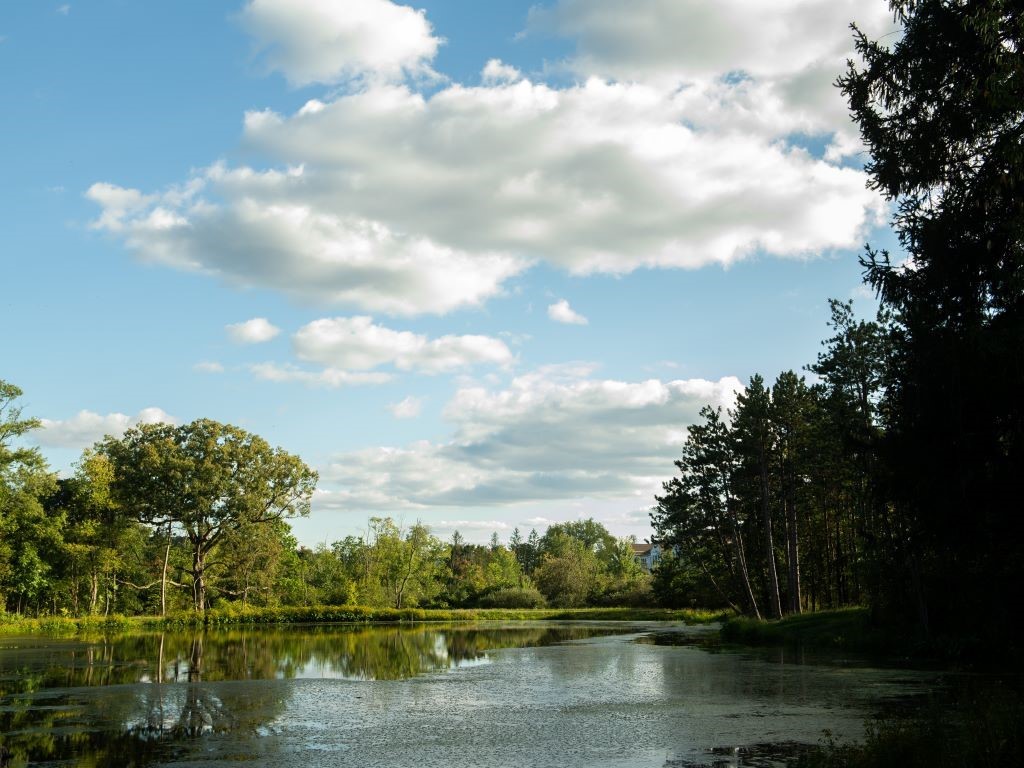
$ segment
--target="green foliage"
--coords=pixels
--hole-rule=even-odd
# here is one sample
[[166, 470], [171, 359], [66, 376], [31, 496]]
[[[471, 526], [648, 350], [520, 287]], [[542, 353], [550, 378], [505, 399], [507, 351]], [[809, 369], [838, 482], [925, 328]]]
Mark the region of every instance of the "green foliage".
[[155, 630], [166, 628], [325, 623], [352, 624], [377, 624], [427, 622], [457, 623], [487, 621], [678, 621], [690, 624], [706, 624], [721, 621], [729, 617], [725, 612], [699, 609], [681, 609], [612, 607], [604, 608], [486, 608], [464, 609], [379, 608], [364, 606], [315, 606], [287, 606], [244, 610], [231, 606], [212, 609], [203, 614], [185, 610], [165, 616], [126, 616], [115, 614], [104, 617], [59, 617], [29, 618], [0, 613], [0, 634], [99, 634], [112, 631], [134, 630]]
[[535, 588], [506, 587], [489, 593], [479, 600], [480, 608], [542, 608], [547, 604], [543, 595]]
[[650, 589], [658, 605], [668, 608], [680, 608], [697, 606], [727, 608], [728, 603], [692, 559], [693, 546], [681, 548], [678, 556], [670, 551], [663, 555], [651, 574]]
[[263, 439], [238, 428], [203, 419], [178, 427], [167, 424], [140, 425], [127, 431], [121, 439], [107, 438], [96, 449], [114, 468], [110, 494], [123, 509], [130, 510], [138, 520], [157, 527], [180, 528], [191, 546], [192, 560], [189, 570], [196, 611], [207, 608], [208, 561], [213, 550], [227, 537], [246, 527], [259, 526], [293, 516], [307, 514], [317, 475], [297, 457], [269, 446]]
[[533, 575], [538, 588], [552, 605], [563, 607], [576, 607], [585, 605], [599, 595], [601, 570], [597, 555], [584, 541], [561, 531], [557, 531], [552, 535], [545, 535], [545, 555]]
[[902, 539], [878, 487], [882, 386], [889, 361], [891, 326], [884, 312], [875, 322], [855, 321], [851, 304], [832, 301], [832, 332], [812, 369], [823, 381], [811, 387], [793, 371], [782, 372], [770, 388], [759, 375], [752, 378], [726, 419], [709, 405], [700, 412], [702, 421], [688, 427], [676, 476], [667, 482], [652, 515], [657, 540], [676, 548], [676, 556], [655, 573], [654, 589], [661, 604], [725, 604], [759, 619], [763, 610], [775, 616], [860, 603], [877, 596], [891, 564], [900, 558]]
[[38, 611], [51, 595], [54, 585], [50, 563], [54, 556], [63, 520], [46, 516], [40, 500], [51, 493], [55, 486], [55, 477], [49, 473], [37, 448], [22, 446], [21, 441], [26, 434], [40, 425], [39, 420], [23, 417], [22, 410], [16, 403], [23, 393], [19, 388], [0, 379], [0, 613], [6, 608], [20, 609], [31, 607]]

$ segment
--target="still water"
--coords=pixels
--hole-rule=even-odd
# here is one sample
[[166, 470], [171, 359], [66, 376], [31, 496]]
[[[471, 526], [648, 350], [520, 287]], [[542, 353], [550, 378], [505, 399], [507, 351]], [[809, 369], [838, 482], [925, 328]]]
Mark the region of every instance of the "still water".
[[382, 627], [305, 627], [135, 634], [90, 639], [0, 638], [0, 765], [123, 766], [336, 766], [631, 766], [647, 767], [772, 765], [821, 739], [826, 728], [839, 740], [860, 738], [866, 718], [894, 702], [925, 691], [934, 681], [925, 673], [879, 668], [854, 660], [781, 651], [737, 651], [705, 647], [706, 629], [670, 624], [521, 624]]

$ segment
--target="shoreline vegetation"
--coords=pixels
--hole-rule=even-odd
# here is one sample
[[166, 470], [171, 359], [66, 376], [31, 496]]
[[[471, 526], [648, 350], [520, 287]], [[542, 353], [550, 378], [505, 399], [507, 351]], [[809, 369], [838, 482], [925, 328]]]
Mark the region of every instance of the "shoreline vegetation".
[[345, 625], [552, 621], [643, 622], [681, 622], [688, 625], [720, 624], [716, 638], [725, 646], [768, 647], [795, 646], [811, 649], [836, 649], [873, 658], [900, 659], [913, 664], [932, 663], [946, 669], [980, 671], [996, 665], [1001, 670], [1020, 671], [1020, 659], [1001, 656], [994, 661], [973, 644], [957, 639], [926, 639], [911, 632], [873, 624], [869, 608], [854, 606], [787, 616], [776, 620], [756, 619], [718, 608], [606, 607], [557, 608], [401, 608], [325, 605], [210, 609], [203, 614], [183, 610], [166, 615], [51, 616], [29, 617], [0, 612], [0, 636], [25, 635], [61, 636], [100, 633], [250, 626]]
[[121, 615], [78, 617], [49, 616], [33, 618], [0, 613], [0, 635], [30, 634], [57, 635], [107, 631], [168, 630], [187, 628], [258, 625], [263, 626], [303, 624], [338, 625], [436, 623], [463, 623], [485, 621], [672, 621], [703, 625], [727, 620], [732, 614], [718, 610], [650, 608], [585, 608], [507, 609], [497, 608], [463, 609], [376, 608], [357, 606], [315, 606], [232, 610], [212, 609], [203, 614], [184, 612], [163, 616], [125, 616]]
[[[755, 619], [717, 608], [602, 607], [563, 608], [392, 608], [324, 605], [239, 609], [235, 607], [208, 610], [204, 615], [185, 610], [164, 616], [155, 615], [61, 616], [26, 617], [0, 612], [0, 636], [29, 635], [63, 636], [80, 634], [249, 626], [406, 624], [545, 621], [654, 622], [681, 622], [688, 625], [720, 624], [716, 639], [726, 646], [768, 647], [797, 646], [812, 649], [836, 649], [873, 658], [901, 659], [914, 664], [929, 663], [953, 670], [981, 670], [993, 663], [969, 644], [939, 640], [928, 641], [914, 634], [872, 624], [869, 608], [855, 606], [788, 616], [778, 620]], [[1014, 659], [999, 658], [1000, 668], [1019, 669]]]

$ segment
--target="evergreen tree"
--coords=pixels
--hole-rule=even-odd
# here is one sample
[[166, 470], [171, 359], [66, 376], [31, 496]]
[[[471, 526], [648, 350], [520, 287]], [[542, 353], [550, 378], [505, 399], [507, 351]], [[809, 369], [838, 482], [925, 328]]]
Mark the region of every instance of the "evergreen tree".
[[864, 260], [868, 278], [900, 322], [887, 407], [890, 413], [884, 459], [894, 470], [887, 491], [894, 501], [898, 525], [911, 542], [884, 586], [884, 606], [895, 616], [914, 609], [923, 629], [961, 634], [965, 618], [987, 612], [986, 634], [1005, 638], [1024, 593], [1024, 554], [1021, 541], [1019, 480], [1024, 461], [1024, 356], [1020, 353], [1024, 339], [1024, 7], [1008, 0], [894, 0], [890, 4], [903, 29], [902, 37], [886, 43], [871, 40], [854, 28], [862, 64], [852, 63], [840, 83], [872, 158], [867, 167], [873, 187], [898, 206], [894, 225], [909, 259], [895, 264], [887, 253], [869, 250]]

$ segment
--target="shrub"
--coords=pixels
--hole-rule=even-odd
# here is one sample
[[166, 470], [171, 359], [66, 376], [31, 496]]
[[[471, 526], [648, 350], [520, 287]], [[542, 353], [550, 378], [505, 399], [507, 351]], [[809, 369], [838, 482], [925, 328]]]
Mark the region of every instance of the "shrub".
[[488, 608], [540, 608], [546, 605], [545, 597], [535, 588], [504, 588], [488, 594], [481, 598], [479, 602], [481, 607]]

